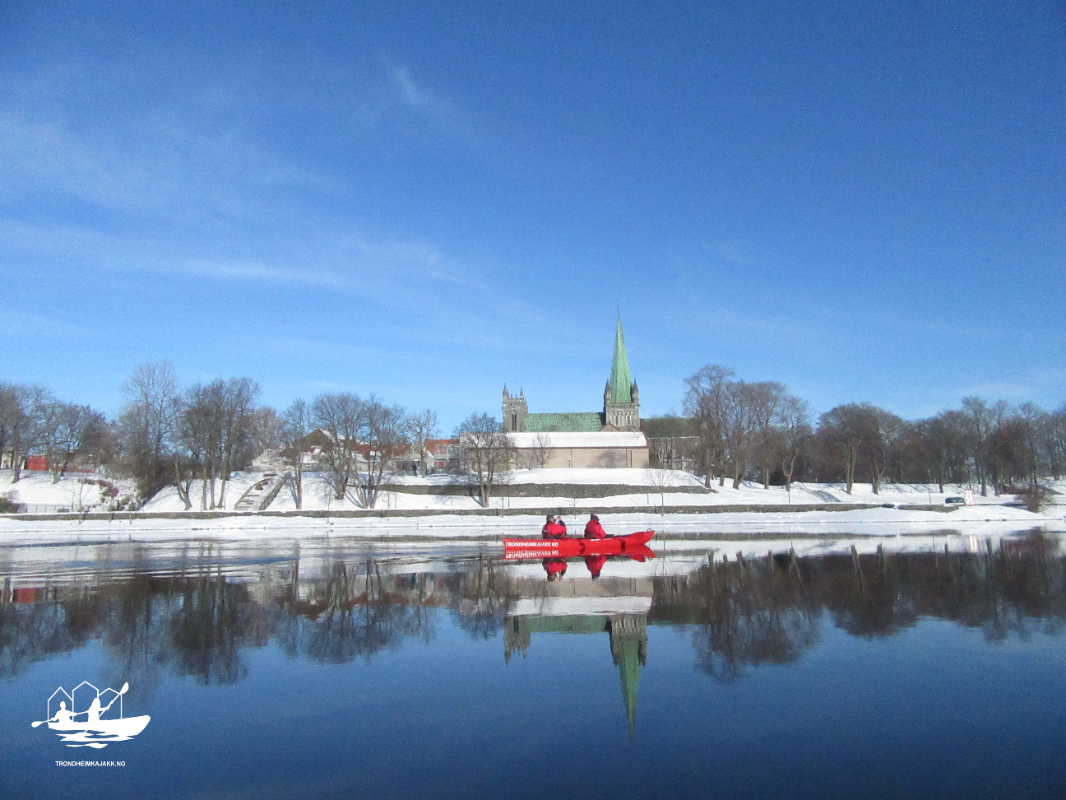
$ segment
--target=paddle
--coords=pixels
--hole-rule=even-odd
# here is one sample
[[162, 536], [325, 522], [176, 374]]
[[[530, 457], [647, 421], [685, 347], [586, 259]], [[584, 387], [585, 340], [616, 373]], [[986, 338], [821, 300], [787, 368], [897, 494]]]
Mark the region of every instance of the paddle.
[[[122, 696], [128, 691], [129, 687], [128, 682], [126, 682], [117, 693], [116, 697]], [[36, 728], [42, 724], [43, 724], [52, 720], [44, 720], [40, 721], [35, 721], [31, 723], [31, 728]], [[82, 714], [87, 712], [77, 712], [77, 714]], [[108, 708], [110, 707], [111, 703], [109, 703]]]

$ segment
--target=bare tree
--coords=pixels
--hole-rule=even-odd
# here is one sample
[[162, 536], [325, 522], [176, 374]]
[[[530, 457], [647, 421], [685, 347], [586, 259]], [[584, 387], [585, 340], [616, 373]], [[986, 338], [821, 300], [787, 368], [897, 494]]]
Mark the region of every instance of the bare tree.
[[18, 419], [19, 404], [16, 393], [17, 386], [5, 382], [0, 384], [0, 467], [6, 465], [10, 456], [12, 468], [14, 459], [11, 452], [12, 442]]
[[534, 469], [546, 467], [551, 458], [551, 441], [547, 433], [539, 433], [534, 438], [531, 447], [513, 447], [514, 455], [514, 466], [518, 469]]
[[818, 435], [827, 451], [833, 453], [843, 467], [847, 493], [852, 493], [858, 469], [868, 467], [872, 491], [877, 494], [889, 468], [898, 454], [904, 431], [904, 422], [896, 415], [868, 403], [840, 405], [821, 416]]
[[139, 499], [146, 501], [167, 484], [173, 482], [178, 486], [181, 482], [175, 452], [180, 400], [179, 386], [170, 363], [164, 361], [139, 365], [121, 389], [126, 398], [118, 422], [120, 444], [127, 469], [136, 482]]
[[969, 477], [966, 470], [967, 454], [966, 450], [967, 422], [966, 414], [961, 411], [946, 411], [926, 420], [921, 420], [912, 426], [912, 433], [915, 438], [907, 459], [911, 472], [910, 478], [917, 478], [924, 483], [930, 479], [938, 484], [938, 490], [943, 493], [947, 482], [965, 483]]
[[968, 448], [976, 466], [981, 487], [981, 496], [987, 496], [988, 483], [994, 470], [991, 439], [994, 432], [1006, 411], [1006, 404], [1002, 402], [990, 406], [981, 398], [969, 396], [962, 399], [963, 410], [968, 415]]
[[12, 484], [21, 479], [22, 465], [28, 455], [43, 443], [50, 408], [57, 402], [52, 394], [42, 387], [16, 384], [5, 384], [0, 387], [0, 418], [3, 431], [3, 436], [13, 473]]
[[249, 378], [234, 378], [226, 381], [224, 395], [223, 415], [221, 472], [222, 490], [219, 502], [220, 507], [224, 507], [225, 491], [233, 471], [244, 469], [255, 455], [252, 448], [252, 435], [255, 418], [255, 400], [260, 390], [259, 385]]
[[106, 431], [106, 422], [104, 416], [87, 405], [79, 405], [61, 402], [53, 402], [46, 408], [42, 436], [42, 441], [53, 483], [58, 483], [60, 478], [68, 469], [73, 458], [86, 454], [99, 445]]
[[700, 464], [705, 474], [705, 486], [710, 487], [711, 481], [717, 473], [720, 485], [724, 485], [725, 433], [728, 389], [734, 372], [714, 364], [703, 368], [685, 381], [687, 388], [684, 400], [685, 413], [693, 420], [700, 445]]
[[[212, 384], [192, 386], [188, 391], [182, 411], [179, 438], [199, 470], [201, 482], [201, 510], [216, 507], [216, 479], [221, 458], [221, 400], [222, 382], [217, 381]], [[207, 496], [208, 486], [211, 492], [209, 503]]]
[[304, 400], [298, 399], [292, 403], [286, 411], [283, 418], [284, 424], [281, 436], [281, 455], [286, 464], [292, 468], [291, 483], [296, 509], [302, 509], [303, 488], [302, 484], [304, 461], [304, 440], [311, 431], [311, 412]]
[[343, 500], [358, 470], [358, 452], [359, 436], [366, 421], [366, 403], [356, 395], [349, 393], [326, 393], [315, 398], [311, 411], [313, 424], [322, 430], [329, 439], [329, 445], [323, 449], [322, 459], [337, 500]]
[[884, 409], [871, 406], [867, 422], [868, 428], [867, 444], [871, 467], [872, 487], [873, 494], [879, 494], [881, 486], [899, 448], [904, 429], [904, 421], [896, 415]]
[[1032, 492], [1037, 491], [1040, 468], [1040, 443], [1043, 421], [1046, 415], [1040, 407], [1030, 402], [1026, 402], [1018, 407], [1014, 415], [1021, 432], [1023, 442], [1026, 471], [1026, 478]]
[[538, 433], [534, 438], [533, 446], [528, 451], [528, 464], [530, 469], [545, 468], [550, 461], [551, 455], [551, 440], [546, 434]]
[[418, 452], [419, 466], [419, 475], [425, 477], [427, 470], [426, 462], [427, 458], [427, 442], [439, 436], [439, 421], [436, 412], [428, 409], [421, 412], [410, 414], [407, 419], [407, 431], [412, 447]]
[[869, 430], [867, 422], [868, 414], [861, 404], [846, 404], [838, 406], [822, 415], [819, 422], [818, 436], [826, 450], [837, 458], [842, 467], [847, 494], [852, 494], [859, 460], [866, 455]]
[[[226, 485], [233, 471], [242, 467], [250, 458], [251, 433], [255, 398], [259, 391], [258, 384], [247, 378], [225, 380], [216, 380], [206, 385], [196, 385], [189, 390], [182, 418], [182, 437], [187, 447], [199, 465], [203, 484], [201, 506], [210, 509], [224, 507]], [[216, 497], [216, 482], [221, 479], [221, 490]]]
[[498, 420], [487, 414], [472, 414], [457, 428], [454, 435], [460, 440], [465, 471], [477, 482], [480, 502], [483, 507], [488, 507], [494, 486], [507, 471], [512, 460], [512, 447]]
[[785, 480], [786, 490], [790, 490], [797, 462], [810, 448], [813, 434], [810, 424], [810, 412], [806, 402], [792, 395], [786, 395], [781, 406], [781, 465]]
[[782, 411], [788, 395], [784, 386], [776, 382], [762, 382], [749, 385], [748, 397], [751, 407], [754, 440], [754, 456], [762, 473], [764, 490], [769, 488], [771, 475], [780, 459], [783, 448], [782, 425]]
[[1066, 404], [1061, 408], [1047, 415], [1044, 423], [1043, 440], [1044, 456], [1048, 472], [1055, 480], [1059, 480], [1066, 469]]
[[768, 384], [737, 381], [726, 385], [723, 421], [724, 462], [729, 465], [734, 489], [739, 489], [756, 454], [759, 441], [757, 435], [770, 402], [767, 393]]
[[357, 470], [356, 474], [357, 494], [361, 505], [365, 508], [374, 508], [382, 487], [395, 470], [396, 457], [407, 445], [407, 417], [404, 409], [397, 405], [387, 405], [372, 394], [365, 404], [364, 423], [360, 430], [361, 449], [365, 451], [366, 471]]
[[260, 406], [253, 412], [249, 431], [249, 441], [253, 452], [257, 456], [265, 452], [278, 452], [283, 445], [285, 422], [284, 418], [273, 408], [269, 406]]
[[660, 513], [665, 514], [665, 490], [679, 485], [678, 477], [675, 471], [671, 469], [652, 467], [644, 471], [645, 477], [648, 484], [656, 489], [660, 495]]

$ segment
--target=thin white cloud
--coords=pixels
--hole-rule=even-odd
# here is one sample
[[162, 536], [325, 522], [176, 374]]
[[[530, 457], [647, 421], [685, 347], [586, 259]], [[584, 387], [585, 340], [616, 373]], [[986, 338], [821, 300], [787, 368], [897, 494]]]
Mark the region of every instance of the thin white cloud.
[[416, 80], [410, 67], [392, 62], [383, 58], [393, 96], [410, 113], [429, 124], [433, 129], [455, 141], [468, 145], [478, 144], [479, 140], [471, 113], [454, 99]]
[[336, 193], [346, 188], [338, 179], [298, 167], [248, 140], [228, 134], [211, 134], [185, 127], [180, 119], [158, 112], [148, 112], [134, 121], [114, 123], [107, 135], [94, 135], [88, 122], [51, 115], [39, 110], [0, 107], [0, 196], [26, 204], [37, 200], [84, 203], [122, 214], [165, 219], [258, 218], [266, 205], [264, 189], [274, 193], [280, 188], [313, 193]]
[[87, 331], [83, 328], [73, 324], [66, 320], [55, 316], [32, 312], [27, 312], [11, 309], [0, 308], [0, 336], [7, 338], [22, 337], [30, 335], [36, 338], [59, 338], [80, 337], [86, 335]]
[[960, 397], [974, 396], [993, 401], [1002, 399], [1012, 403], [1037, 402], [1037, 398], [1049, 398], [1051, 403], [1062, 403], [1063, 392], [1066, 387], [1066, 369], [1054, 367], [1036, 367], [1023, 370], [1010, 381], [991, 381], [968, 385], [956, 393]]
[[183, 262], [158, 267], [158, 271], [179, 273], [201, 277], [255, 284], [271, 283], [308, 288], [324, 288], [349, 291], [358, 289], [357, 283], [329, 273], [272, 266], [246, 262], [227, 262], [212, 260], [191, 259]]
[[409, 69], [405, 66], [393, 66], [391, 72], [391, 78], [401, 91], [401, 96], [411, 109], [431, 111], [446, 107], [439, 96], [424, 87], [418, 86], [411, 77]]

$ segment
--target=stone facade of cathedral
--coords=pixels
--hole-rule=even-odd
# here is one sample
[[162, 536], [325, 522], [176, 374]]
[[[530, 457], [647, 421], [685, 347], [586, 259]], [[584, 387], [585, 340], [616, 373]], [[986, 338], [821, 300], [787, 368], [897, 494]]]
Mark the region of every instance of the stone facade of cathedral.
[[640, 428], [639, 395], [637, 384], [631, 378], [620, 319], [617, 323], [610, 377], [605, 386], [602, 411], [586, 412], [530, 413], [523, 390], [513, 397], [504, 386], [502, 400], [503, 427], [515, 452], [518, 465], [525, 468], [544, 467], [583, 468], [587, 467], [648, 468], [649, 452], [647, 440]]

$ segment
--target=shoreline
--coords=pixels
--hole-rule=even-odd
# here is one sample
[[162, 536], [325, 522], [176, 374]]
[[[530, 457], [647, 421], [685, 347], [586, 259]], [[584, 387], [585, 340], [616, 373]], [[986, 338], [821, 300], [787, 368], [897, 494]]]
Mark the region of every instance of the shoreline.
[[[537, 537], [544, 518], [540, 509], [423, 510], [389, 510], [376, 511], [238, 512], [136, 512], [3, 515], [0, 519], [0, 548], [33, 545], [145, 541], [354, 539], [397, 543], [494, 542], [505, 536]], [[603, 509], [598, 512], [609, 532], [626, 533], [636, 530], [656, 530], [657, 542], [718, 541], [739, 536], [753, 540], [771, 538], [882, 538], [939, 535], [1010, 535], [1038, 528], [1050, 533], [1066, 533], [1066, 521], [1057, 505], [1052, 513], [1037, 514], [1015, 506], [990, 504], [950, 508], [930, 507], [834, 506], [825, 507], [797, 506], [740, 510], [735, 506], [666, 508], [666, 514], [648, 507]], [[579, 535], [587, 511], [563, 507], [557, 511], [570, 520], [572, 533]]]
[[[302, 518], [323, 519], [369, 519], [412, 518], [438, 516], [472, 517], [531, 516], [541, 517], [547, 514], [581, 516], [590, 513], [589, 509], [560, 504], [556, 506], [539, 507], [454, 509], [442, 508], [393, 509], [385, 508], [325, 510], [320, 509], [292, 510], [234, 511], [221, 509], [202, 511], [139, 511], [27, 513], [11, 513], [0, 516], [0, 520], [14, 520], [22, 522], [87, 521], [123, 522], [141, 520], [195, 520], [261, 518], [294, 519]], [[657, 515], [740, 514], [768, 514], [822, 512], [835, 513], [885, 508], [903, 511], [917, 511], [950, 514], [957, 511], [959, 507], [924, 504], [914, 505], [851, 503], [822, 503], [818, 504], [750, 504], [634, 506], [606, 506], [598, 512], [602, 515], [645, 514]], [[1015, 503], [985, 504], [981, 508], [1022, 507]]]

